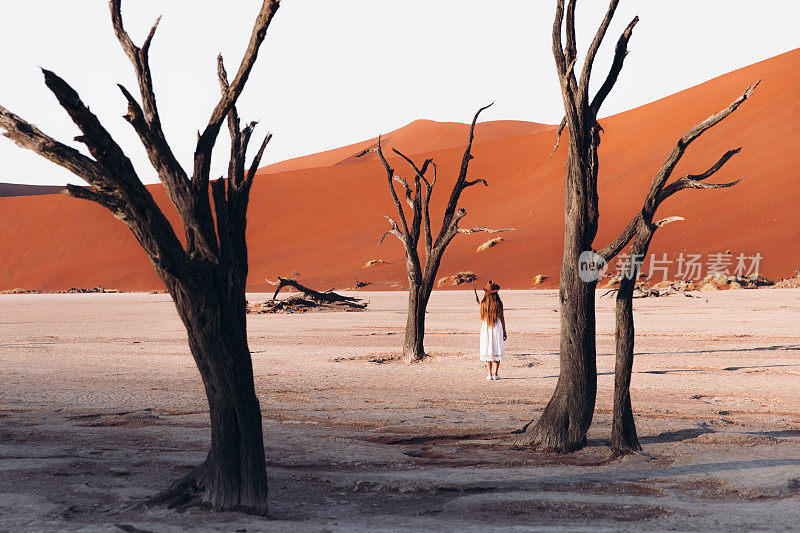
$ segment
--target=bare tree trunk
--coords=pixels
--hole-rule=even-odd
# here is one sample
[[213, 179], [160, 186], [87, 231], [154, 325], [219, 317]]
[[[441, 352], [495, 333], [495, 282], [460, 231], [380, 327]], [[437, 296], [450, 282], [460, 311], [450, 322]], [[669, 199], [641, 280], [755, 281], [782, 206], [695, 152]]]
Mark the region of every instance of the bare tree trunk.
[[633, 417], [630, 390], [633, 363], [634, 337], [635, 332], [634, 327], [632, 297], [635, 280], [622, 280], [616, 303], [616, 329], [615, 333], [616, 349], [614, 392], [611, 446], [613, 455], [619, 455], [635, 451], [641, 450]]
[[[597, 387], [595, 331], [595, 292], [596, 282], [581, 280], [579, 274], [579, 257], [582, 252], [590, 249], [596, 230], [597, 210], [596, 189], [594, 193], [594, 201], [576, 187], [580, 185], [580, 175], [570, 175], [567, 182], [564, 249], [559, 290], [561, 324], [559, 358], [560, 365], [559, 378], [552, 396], [538, 421], [513, 440], [515, 445], [531, 445], [543, 451], [565, 453], [578, 449], [585, 445], [587, 432], [592, 422]], [[578, 161], [570, 164], [570, 168], [580, 169], [583, 165]], [[570, 159], [574, 155], [571, 148]]]
[[408, 309], [403, 352], [404, 362], [408, 363], [418, 361], [424, 358], [426, 355], [424, 348], [425, 316], [426, 312], [424, 304], [424, 296], [422, 293], [422, 285], [409, 287]]
[[166, 277], [165, 282], [170, 289], [178, 312], [187, 329], [190, 349], [203, 381], [209, 406], [211, 426], [211, 444], [206, 460], [163, 492], [152, 497], [147, 503], [163, 503], [180, 508], [197, 504], [208, 506], [214, 510], [235, 510], [252, 514], [267, 516], [267, 479], [263, 440], [261, 411], [254, 385], [251, 356], [246, 337], [242, 332], [247, 325], [243, 302], [239, 302], [239, 291], [232, 300], [227, 284], [210, 275], [189, 285]]
[[415, 287], [413, 286], [409, 288], [408, 310], [403, 353], [404, 362], [408, 363], [418, 361], [424, 359], [427, 355], [424, 348], [424, 341], [426, 310], [431, 293], [432, 284], [426, 279]]
[[616, 353], [611, 444], [613, 457], [641, 450], [634, 421], [630, 391], [634, 353], [635, 330], [633, 312], [633, 295], [639, 271], [637, 258], [643, 257], [647, 252], [652, 232], [644, 243], [638, 233], [631, 249], [631, 254], [621, 280], [616, 302], [615, 329]]

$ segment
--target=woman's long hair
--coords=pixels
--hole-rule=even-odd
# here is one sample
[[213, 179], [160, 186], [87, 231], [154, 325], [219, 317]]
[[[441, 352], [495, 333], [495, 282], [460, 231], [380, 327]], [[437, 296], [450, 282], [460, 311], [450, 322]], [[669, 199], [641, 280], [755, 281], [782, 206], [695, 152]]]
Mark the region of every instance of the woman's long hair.
[[486, 322], [489, 327], [494, 326], [498, 320], [503, 309], [503, 305], [497, 293], [495, 292], [487, 292], [484, 296], [480, 304], [480, 314], [481, 320]]

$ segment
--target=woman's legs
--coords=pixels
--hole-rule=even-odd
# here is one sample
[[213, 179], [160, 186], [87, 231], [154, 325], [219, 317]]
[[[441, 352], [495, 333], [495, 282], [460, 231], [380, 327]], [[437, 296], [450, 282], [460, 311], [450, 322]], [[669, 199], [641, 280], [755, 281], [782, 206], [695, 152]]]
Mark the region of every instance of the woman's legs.
[[493, 374], [496, 380], [498, 377], [499, 367], [500, 365], [500, 361], [496, 361], [495, 363], [494, 361], [494, 370]]
[[487, 361], [487, 371], [488, 369], [487, 379], [492, 379], [493, 374], [492, 371], [492, 363], [491, 361]]

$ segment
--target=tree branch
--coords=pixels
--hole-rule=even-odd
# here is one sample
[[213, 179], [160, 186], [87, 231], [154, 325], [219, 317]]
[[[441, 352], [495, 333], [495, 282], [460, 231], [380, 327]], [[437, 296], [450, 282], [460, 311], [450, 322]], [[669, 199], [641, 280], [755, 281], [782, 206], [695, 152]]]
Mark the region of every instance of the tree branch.
[[[463, 190], [470, 162], [473, 158], [471, 151], [474, 138], [474, 132], [477, 121], [481, 113], [493, 105], [492, 103], [479, 109], [474, 116], [470, 128], [467, 145], [464, 152], [458, 177], [452, 191], [444, 212], [442, 227], [436, 240], [437, 247], [448, 232], [455, 215], [459, 198]], [[561, 2], [563, 9], [563, 0]]]
[[614, 240], [601, 250], [598, 253], [607, 263], [620, 252], [630, 241], [636, 234], [639, 222], [642, 218], [641, 212], [632, 218], [632, 219], [619, 235]]
[[[386, 171], [389, 189], [399, 215], [399, 217], [402, 227], [402, 237], [409, 238], [409, 231], [404, 211], [401, 203], [394, 188], [393, 182], [394, 176], [394, 169], [390, 166], [383, 153], [382, 148], [382, 138], [379, 134], [377, 145], [377, 147], [373, 150], [376, 151], [383, 166]], [[358, 158], [372, 150], [366, 150], [357, 156]], [[397, 225], [395, 222], [395, 228]]]
[[687, 175], [686, 178], [694, 180], [700, 181], [704, 180], [712, 175], [722, 168], [723, 165], [732, 157], [740, 152], [742, 148], [738, 147], [739, 148], [732, 149], [726, 152], [714, 165], [704, 172], [700, 174], [696, 175]]
[[[552, 33], [552, 49], [556, 64], [566, 115], [563, 122], [569, 123], [572, 131], [576, 131], [579, 120], [579, 116], [576, 99], [577, 83], [574, 72], [574, 67], [576, 60], [576, 51], [574, 54], [566, 53], [562, 47], [562, 27], [564, 20], [564, 0], [558, 0]], [[569, 40], [574, 33], [574, 15], [575, 1], [570, 0], [570, 7], [572, 14], [568, 19], [567, 35]], [[556, 146], [559, 140], [562, 127], [559, 131]]]
[[[272, 137], [272, 133], [267, 133], [248, 170], [245, 172], [244, 168], [247, 150], [252, 133], [257, 125], [255, 121], [249, 123], [243, 130], [239, 129], [240, 121], [237, 109], [234, 104], [228, 114], [228, 125], [232, 143], [231, 152], [231, 166], [236, 162], [236, 169], [229, 168], [229, 178], [234, 177], [233, 181], [228, 184], [235, 189], [248, 193], [265, 150]], [[222, 55], [220, 54], [217, 59], [218, 63], [218, 78], [221, 90], [224, 95], [230, 87]]]
[[744, 178], [741, 178], [732, 182], [724, 183], [707, 183], [691, 179], [685, 177], [677, 180], [663, 189], [658, 200], [658, 204], [659, 204], [669, 197], [681, 190], [690, 188], [695, 189], [715, 189], [731, 187], [741, 182]]
[[476, 227], [474, 228], [457, 228], [457, 233], [468, 234], [472, 234], [478, 232], [495, 233], [511, 231], [515, 230], [515, 228], [507, 228], [493, 229], [486, 227]]
[[564, 79], [566, 74], [568, 61], [564, 52], [562, 44], [562, 27], [564, 19], [564, 0], [558, 0], [556, 10], [552, 34], [552, 48], [560, 80]]
[[394, 175], [394, 180], [399, 183], [404, 187], [405, 193], [406, 202], [413, 210], [415, 206], [414, 203], [413, 192], [407, 181], [403, 178], [398, 175]]
[[119, 85], [129, 104], [129, 111], [125, 117], [133, 126], [142, 141], [152, 165], [168, 192], [177, 209], [181, 211], [187, 201], [188, 177], [169, 146], [164, 135], [157, 106], [149, 63], [149, 48], [161, 18], [157, 19], [141, 49], [134, 44], [124, 27], [121, 12], [121, 0], [111, 0], [109, 4], [114, 32], [124, 51], [133, 65], [142, 99], [142, 108], [123, 86]]
[[146, 150], [149, 159], [181, 217], [186, 233], [188, 254], [193, 256], [198, 250], [202, 256], [213, 263], [217, 262], [217, 237], [214, 230], [208, 199], [208, 181], [202, 188], [203, 194], [194, 194], [187, 174], [176, 158], [164, 135], [156, 101], [149, 62], [149, 49], [160, 19], [154, 24], [141, 48], [135, 45], [124, 27], [121, 11], [121, 0], [110, 0], [109, 5], [115, 34], [123, 49], [133, 65], [142, 99], [141, 107], [127, 89], [120, 85], [120, 89], [128, 102], [128, 112], [124, 117], [133, 126]]
[[582, 71], [578, 90], [577, 105], [584, 109], [588, 104], [588, 92], [591, 73], [596, 55], [601, 45], [619, 2], [619, 0], [611, 0], [606, 14], [598, 29], [596, 34], [587, 52]]
[[423, 221], [423, 226], [425, 242], [426, 262], [431, 255], [432, 249], [432, 234], [430, 218], [430, 200], [437, 178], [437, 165], [431, 160], [431, 165], [433, 169], [433, 179], [430, 183], [423, 175], [421, 175], [426, 187], [426, 191], [422, 201]]
[[484, 179], [480, 178], [472, 181], [465, 181], [464, 186], [463, 184], [463, 189], [467, 189], [466, 188], [477, 184], [482, 183], [483, 185], [488, 187], [488, 182]]
[[161, 19], [160, 16], [152, 27], [141, 49], [135, 45], [124, 28], [121, 12], [121, 0], [110, 0], [109, 4], [114, 32], [124, 51], [129, 58], [134, 67], [142, 98], [145, 117], [149, 125], [160, 130], [160, 120], [152, 84], [152, 76], [149, 64], [149, 49], [156, 30]]
[[7, 131], [4, 135], [21, 147], [28, 149], [72, 172], [90, 184], [92, 189], [69, 185], [65, 190], [68, 195], [95, 202], [109, 209], [128, 226], [156, 267], [176, 276], [182, 275], [186, 267], [186, 255], [171, 226], [157, 206], [149, 192], [137, 178], [130, 162], [96, 118], [81, 101], [77, 94], [62, 80], [53, 74], [45, 71], [46, 82], [83, 133], [80, 139], [100, 161], [92, 159], [46, 135], [41, 130], [0, 106], [0, 127]]
[[251, 186], [264, 152], [272, 137], [272, 133], [268, 132], [252, 161], [252, 162], [245, 179], [244, 186], [249, 190]]
[[741, 104], [752, 95], [760, 80], [746, 89], [742, 95], [731, 103], [727, 108], [715, 114], [695, 126], [683, 135], [655, 176], [652, 183], [641, 212], [635, 215], [618, 237], [598, 253], [604, 260], [609, 261], [621, 251], [635, 235], [638, 223], [641, 219], [650, 224], [659, 205], [667, 198], [679, 191], [687, 188], [704, 189], [713, 189], [730, 187], [738, 183], [741, 179], [733, 182], [720, 184], [707, 184], [702, 181], [706, 179], [721, 169], [728, 160], [740, 152], [741, 148], [729, 150], [713, 165], [703, 173], [695, 175], [689, 175], [679, 179], [665, 187], [666, 182], [674, 169], [690, 144], [706, 131], [714, 126], [738, 109]]
[[732, 102], [729, 106], [693, 127], [679, 139], [675, 147], [661, 167], [653, 181], [651, 188], [645, 201], [645, 211], [652, 213], [655, 209], [657, 199], [662, 189], [690, 144], [708, 130], [716, 125], [736, 111], [742, 103], [750, 97], [760, 82], [760, 80], [747, 88], [742, 95]]
[[653, 224], [657, 228], [658, 228], [662, 227], [667, 224], [674, 222], [686, 220], [682, 217], [678, 216], [671, 216], [673, 217], [668, 217], [660, 220]]
[[406, 250], [408, 250], [408, 245], [405, 237], [398, 227], [397, 223], [390, 217], [384, 214], [384, 216], [389, 222], [391, 227], [381, 238], [378, 245], [382, 244], [383, 241], [387, 235], [392, 234], [396, 236], [401, 242]]
[[75, 139], [85, 144], [96, 161], [103, 169], [103, 174], [108, 178], [102, 181], [106, 183], [112, 183], [128, 192], [132, 192], [132, 188], [141, 183], [129, 159], [96, 117], [83, 103], [75, 90], [53, 72], [42, 69], [46, 85], [56, 97], [61, 105], [81, 131], [83, 135]]
[[577, 49], [575, 27], [575, 12], [577, 0], [570, 0], [566, 12], [566, 44], [564, 48], [564, 54], [565, 62], [568, 64], [575, 61], [577, 57]]
[[436, 247], [443, 250], [455, 236], [460, 233], [465, 234], [472, 234], [478, 232], [496, 233], [501, 232], [512, 231], [516, 228], [509, 228], [493, 229], [486, 227], [464, 228], [459, 228], [458, 223], [467, 213], [466, 209], [460, 207], [457, 212], [456, 212], [444, 238], [440, 244], [437, 240]]
[[[246, 146], [253, 128], [255, 124], [245, 128], [245, 131], [240, 130], [240, 119], [235, 104], [228, 113], [227, 119], [229, 134], [231, 140], [229, 165], [228, 174], [228, 183], [230, 188], [236, 185], [240, 185], [244, 178], [244, 173]], [[217, 58], [217, 65], [218, 79], [223, 96], [229, 89], [229, 83], [224, 65], [223, 57], [220, 53]]]
[[562, 133], [566, 125], [567, 121], [567, 117], [565, 115], [562, 119], [557, 129], [557, 139], [555, 145], [548, 158], [548, 160], [552, 158], [556, 151], [559, 145]]
[[111, 194], [105, 193], [92, 188], [82, 187], [68, 183], [65, 188], [61, 192], [65, 195], [80, 199], [88, 200], [107, 208], [113, 213], [116, 218], [121, 219], [127, 218], [129, 214], [125, 208], [124, 203], [117, 197]]
[[425, 178], [425, 174], [427, 170], [429, 165], [433, 164], [433, 159], [426, 159], [423, 164], [421, 168], [417, 167], [417, 166], [410, 158], [400, 151], [393, 147], [393, 152], [395, 153], [405, 160], [413, 169], [415, 171], [416, 179], [420, 179], [427, 183], [427, 179]]
[[[395, 179], [405, 187], [407, 204], [412, 207], [413, 213], [413, 217], [410, 232], [411, 239], [410, 248], [416, 250], [417, 243], [419, 242], [421, 226], [425, 209], [421, 187], [421, 182], [425, 183], [426, 189], [430, 190], [431, 186], [428, 182], [424, 175], [427, 171], [428, 167], [434, 162], [429, 158], [425, 160], [421, 168], [420, 168], [407, 156], [395, 148], [392, 150], [407, 162], [415, 172], [413, 198], [412, 191], [406, 180], [395, 175]], [[430, 218], [425, 213], [426, 219]]]
[[246, 51], [235, 76], [213, 110], [207, 126], [198, 139], [195, 153], [193, 183], [196, 191], [205, 191], [208, 184], [212, 151], [222, 122], [236, 103], [250, 74], [271, 21], [279, 7], [280, 0], [264, 0], [254, 25]]
[[627, 27], [618, 40], [612, 65], [606, 79], [592, 101], [591, 108], [596, 118], [604, 101], [617, 81], [628, 53], [627, 46], [635, 26], [640, 19], [637, 15]]
[[30, 150], [68, 170], [91, 184], [103, 189], [109, 189], [113, 186], [105, 177], [103, 168], [94, 160], [84, 155], [77, 150], [55, 140], [44, 133], [35, 126], [0, 106], [0, 128], [5, 130], [4, 136], [15, 142], [18, 146]]

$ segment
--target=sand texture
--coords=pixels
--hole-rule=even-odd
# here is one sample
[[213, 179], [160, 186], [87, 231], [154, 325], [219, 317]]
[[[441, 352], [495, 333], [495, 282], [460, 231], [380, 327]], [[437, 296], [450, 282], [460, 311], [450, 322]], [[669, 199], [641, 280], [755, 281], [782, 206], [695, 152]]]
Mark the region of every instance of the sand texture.
[[[507, 436], [540, 413], [556, 383], [558, 334], [557, 294], [552, 291], [503, 291], [510, 339], [499, 382], [487, 382], [477, 354], [478, 331], [474, 298], [466, 291], [435, 291], [429, 307], [426, 347], [433, 357], [408, 366], [394, 360], [402, 341], [406, 294], [398, 292], [360, 293], [370, 301], [368, 312], [295, 315], [250, 315], [248, 321], [256, 387], [262, 405], [272, 518], [268, 521], [240, 514], [132, 508], [202, 460], [209, 440], [207, 408], [199, 376], [187, 348], [185, 332], [167, 296], [146, 294], [2, 295], [0, 303], [0, 531], [113, 531], [115, 523], [158, 532], [195, 528], [224, 531], [386, 531], [425, 529], [445, 531], [554, 527], [581, 530], [647, 530], [774, 530], [798, 526], [800, 517], [800, 289], [708, 292], [694, 298], [678, 295], [636, 301], [637, 342], [631, 397], [644, 452], [607, 463], [613, 374], [613, 299], [601, 298], [598, 305], [598, 402], [586, 449], [559, 457], [506, 447]], [[251, 301], [268, 298], [249, 294]]]

